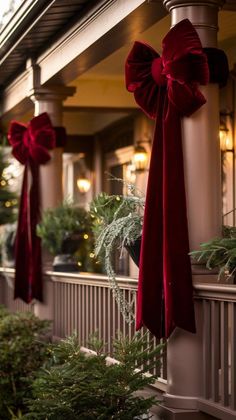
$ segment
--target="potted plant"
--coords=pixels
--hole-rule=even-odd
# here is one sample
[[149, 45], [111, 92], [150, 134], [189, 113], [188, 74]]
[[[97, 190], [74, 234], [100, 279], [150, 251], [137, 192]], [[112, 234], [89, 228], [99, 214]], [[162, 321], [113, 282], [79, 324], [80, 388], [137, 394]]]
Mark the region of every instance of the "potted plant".
[[[75, 254], [79, 252], [80, 248], [85, 248], [85, 252], [81, 252], [86, 258], [86, 248], [92, 248], [90, 231], [91, 233], [91, 220], [89, 214], [84, 208], [76, 207], [69, 203], [63, 203], [62, 205], [56, 208], [47, 210], [43, 212], [41, 223], [37, 227], [37, 234], [42, 240], [43, 245], [54, 257], [53, 267], [55, 271], [78, 271], [83, 264]], [[90, 246], [88, 247], [88, 242]]]
[[236, 227], [228, 226], [223, 226], [222, 231], [222, 237], [214, 238], [207, 242], [200, 245], [200, 250], [191, 251], [190, 255], [196, 260], [203, 263], [210, 270], [217, 268], [219, 272], [218, 277], [219, 280], [224, 279], [230, 280], [234, 280], [236, 268]]
[[3, 267], [14, 267], [15, 262], [14, 257], [15, 240], [16, 234], [16, 230], [17, 226], [15, 221], [14, 223], [9, 223], [1, 226], [1, 234], [0, 238], [1, 252], [1, 262]]
[[115, 298], [119, 305], [121, 312], [127, 321], [131, 321], [134, 317], [132, 305], [125, 301], [117, 283], [115, 272], [113, 265], [113, 259], [114, 251], [118, 249], [122, 253], [124, 247], [127, 248], [131, 256], [138, 265], [139, 259], [144, 207], [145, 201], [144, 196], [137, 190], [133, 184], [127, 184], [128, 191], [127, 195], [109, 195], [105, 193], [99, 194], [92, 202], [90, 206], [90, 211], [93, 221], [92, 227], [95, 238], [95, 254], [100, 256], [103, 260], [105, 269]]

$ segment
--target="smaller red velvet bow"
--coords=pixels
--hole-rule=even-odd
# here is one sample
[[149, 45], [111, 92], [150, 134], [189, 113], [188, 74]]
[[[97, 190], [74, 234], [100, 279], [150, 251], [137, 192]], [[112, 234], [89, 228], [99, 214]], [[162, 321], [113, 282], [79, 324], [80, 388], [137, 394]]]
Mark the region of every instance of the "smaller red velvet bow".
[[195, 333], [195, 324], [190, 260], [188, 255], [189, 251], [188, 231], [185, 192], [181, 132], [181, 117], [190, 115], [202, 106], [206, 101], [199, 89], [199, 84], [207, 84], [209, 80], [209, 73], [207, 57], [203, 51], [200, 40], [192, 24], [187, 19], [178, 23], [171, 29], [162, 42], [163, 49], [162, 57], [148, 45], [136, 41], [126, 61], [126, 85], [128, 90], [134, 93], [135, 100], [148, 116], [156, 119], [156, 126], [153, 143], [146, 199], [141, 251], [140, 262], [136, 327], [138, 330], [143, 324], [157, 337], [168, 337], [176, 326]]
[[33, 298], [43, 301], [42, 284], [41, 242], [40, 239], [36, 234], [36, 227], [40, 219], [40, 199], [39, 176], [39, 165], [44, 164], [50, 160], [50, 155], [48, 150], [54, 148], [56, 143], [55, 131], [47, 114], [45, 113], [33, 118], [27, 126], [17, 122], [13, 121], [10, 126], [8, 134], [9, 141], [13, 148], [12, 153], [17, 160], [25, 165], [21, 196], [15, 247], [15, 287], [14, 298], [20, 298], [29, 304]]
[[33, 118], [27, 126], [23, 124], [19, 123], [15, 121], [11, 122], [11, 123], [8, 135], [9, 141], [13, 147], [12, 152], [13, 155], [20, 163], [25, 164], [31, 160], [38, 164], [44, 164], [51, 159], [48, 150], [54, 148], [56, 144], [55, 130], [53, 128], [50, 120], [46, 112], [42, 114]]

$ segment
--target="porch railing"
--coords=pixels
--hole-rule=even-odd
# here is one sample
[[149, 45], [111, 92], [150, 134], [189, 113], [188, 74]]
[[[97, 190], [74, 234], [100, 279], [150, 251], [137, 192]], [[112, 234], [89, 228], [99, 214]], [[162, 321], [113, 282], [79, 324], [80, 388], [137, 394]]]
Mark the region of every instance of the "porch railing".
[[[52, 316], [53, 324], [53, 335], [56, 340], [70, 335], [75, 331], [77, 332], [79, 341], [83, 347], [88, 347], [91, 335], [97, 333], [99, 338], [104, 344], [104, 348], [112, 357], [113, 353], [112, 345], [113, 339], [117, 337], [117, 331], [130, 338], [134, 337], [135, 327], [134, 323], [129, 324], [124, 319], [118, 308], [116, 301], [113, 299], [111, 290], [106, 276], [86, 273], [81, 274], [65, 273], [57, 273], [49, 271], [45, 273], [45, 281], [53, 281], [53, 300]], [[4, 304], [12, 311], [34, 311], [34, 304], [30, 305], [25, 304], [19, 300], [13, 301], [13, 289], [11, 283], [11, 279], [15, 270], [0, 268], [2, 275], [0, 279], [0, 294], [2, 289], [4, 290]], [[137, 280], [128, 278], [119, 277], [117, 280], [124, 298], [130, 303], [135, 299], [137, 288]], [[161, 364], [157, 364], [155, 369], [149, 371], [158, 377], [155, 385], [158, 390], [166, 391], [167, 366], [166, 368], [166, 353], [164, 351]], [[150, 347], [150, 350], [160, 342], [148, 332], [147, 337], [147, 343]], [[141, 334], [146, 334], [144, 329]], [[5, 276], [7, 280], [3, 280]]]
[[14, 300], [14, 282], [13, 282], [15, 270], [10, 268], [1, 268], [0, 266], [0, 276], [1, 274], [0, 283], [0, 304], [4, 304], [11, 312], [21, 311], [22, 312], [34, 312], [34, 303], [30, 304], [28, 304], [24, 303], [21, 299], [18, 299]]
[[[203, 356], [203, 391], [202, 396], [199, 400], [199, 409], [204, 412], [223, 420], [236, 419], [236, 285], [203, 284], [195, 284], [195, 298], [202, 304], [203, 318], [202, 352]], [[106, 345], [106, 350], [112, 353], [112, 339], [116, 336], [116, 332], [120, 331], [131, 338], [134, 333], [134, 325], [127, 324], [120, 313], [111, 293], [106, 276], [87, 274], [71, 274], [46, 272], [46, 280], [53, 283], [53, 333], [55, 337], [62, 338], [77, 331], [82, 346], [88, 346], [89, 335], [97, 331], [99, 337]], [[34, 310], [34, 306], [23, 304], [12, 299], [12, 290], [10, 282], [0, 277], [0, 294], [4, 299], [4, 303], [12, 310]], [[128, 278], [118, 278], [119, 285], [125, 298], [130, 302], [133, 298], [133, 294], [137, 288], [137, 280]], [[166, 387], [166, 358], [163, 365], [154, 372], [160, 377], [157, 383], [158, 388], [165, 391]], [[9, 270], [7, 275], [12, 276], [13, 271]], [[1, 294], [4, 284], [4, 295]]]
[[236, 285], [204, 284], [195, 284], [195, 298], [202, 300], [203, 310], [203, 373], [204, 371], [203, 383], [204, 387], [203, 392], [203, 397], [199, 401], [199, 408], [203, 411], [222, 420], [232, 420], [236, 418]]
[[[112, 341], [117, 337], [117, 331], [130, 338], [134, 337], [135, 327], [134, 323], [127, 323], [119, 310], [117, 303], [113, 298], [111, 290], [106, 276], [85, 273], [83, 274], [68, 275], [57, 273], [48, 273], [54, 284], [54, 323], [53, 332], [55, 337], [64, 337], [70, 335], [76, 330], [82, 346], [88, 347], [89, 339], [91, 335], [97, 332], [99, 338], [105, 344], [104, 349], [113, 355]], [[135, 279], [118, 277], [117, 280], [124, 299], [130, 303], [135, 299], [137, 288], [137, 280]], [[158, 378], [156, 385], [160, 390], [166, 390], [166, 357], [163, 353], [162, 363], [150, 372], [156, 375]], [[148, 332], [147, 339], [150, 349], [157, 345], [160, 342]], [[144, 335], [145, 329], [142, 333]]]

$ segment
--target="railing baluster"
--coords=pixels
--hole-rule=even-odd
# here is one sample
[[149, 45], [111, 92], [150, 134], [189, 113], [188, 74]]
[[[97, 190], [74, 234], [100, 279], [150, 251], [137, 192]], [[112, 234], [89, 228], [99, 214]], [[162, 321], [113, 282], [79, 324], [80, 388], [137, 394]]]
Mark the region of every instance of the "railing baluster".
[[207, 300], [203, 300], [203, 321], [204, 319], [203, 326], [203, 376], [204, 374], [203, 383], [203, 388], [204, 386], [203, 393], [204, 397], [208, 399], [209, 398], [211, 397], [211, 376], [212, 376], [209, 371], [210, 368], [211, 370], [211, 357], [210, 359], [211, 353], [211, 343], [210, 339], [211, 335], [211, 327], [210, 318], [211, 320], [210, 304]]
[[101, 326], [102, 318], [102, 310], [101, 293], [101, 287], [98, 287], [98, 332], [99, 340], [101, 340], [102, 336]]
[[220, 303], [221, 319], [221, 341], [220, 339], [221, 347], [221, 400], [224, 406], [228, 406], [229, 402], [229, 371], [228, 348], [228, 342], [229, 338], [228, 333], [228, 305], [225, 301]]
[[84, 347], [85, 345], [85, 329], [86, 324], [85, 309], [85, 300], [84, 285], [81, 285], [81, 316], [80, 320], [81, 336], [81, 343]]
[[87, 285], [85, 285], [85, 315], [86, 319], [85, 340], [85, 346], [88, 346], [89, 336], [89, 324], [90, 326], [89, 319], [89, 286]]
[[212, 389], [212, 397], [213, 401], [218, 402], [219, 400], [219, 345], [220, 341], [219, 332], [219, 302], [215, 301], [211, 301], [211, 318], [212, 322], [211, 335], [211, 350], [212, 348], [211, 357], [211, 371], [212, 383], [211, 385]]
[[77, 323], [78, 321], [77, 329], [79, 342], [82, 343], [82, 338], [81, 321], [81, 316], [82, 310], [81, 306], [82, 298], [82, 289], [81, 284], [79, 284], [77, 285], [78, 303], [78, 318]]
[[107, 318], [110, 318], [109, 321], [111, 322], [107, 322], [107, 331], [108, 341], [107, 339], [108, 345], [108, 351], [110, 354], [111, 350], [111, 327], [112, 319], [110, 317], [112, 317], [111, 310], [110, 312], [111, 306], [111, 300], [110, 289], [107, 289]]
[[231, 323], [231, 403], [230, 405], [233, 410], [236, 410], [236, 304], [234, 301], [232, 304], [231, 302], [231, 307], [232, 311], [231, 312], [232, 316]]
[[102, 331], [102, 339], [104, 343], [105, 347], [105, 349], [107, 349], [107, 345], [106, 328], [106, 318], [108, 314], [107, 315], [106, 306], [106, 290], [107, 289], [103, 288], [103, 314]]

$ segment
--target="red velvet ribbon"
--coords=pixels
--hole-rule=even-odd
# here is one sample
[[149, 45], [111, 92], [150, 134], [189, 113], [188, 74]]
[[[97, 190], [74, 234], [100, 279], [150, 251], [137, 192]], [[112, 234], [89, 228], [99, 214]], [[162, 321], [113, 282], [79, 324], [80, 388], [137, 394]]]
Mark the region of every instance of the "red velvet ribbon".
[[140, 329], [144, 325], [157, 337], [169, 337], [176, 326], [180, 327], [190, 332], [195, 333], [195, 324], [191, 268], [189, 256], [189, 243], [184, 178], [181, 130], [181, 117], [189, 116], [199, 109], [206, 101], [199, 89], [199, 84], [206, 85], [209, 81], [209, 69], [207, 57], [203, 50], [198, 34], [190, 22], [186, 19], [178, 23], [171, 29], [162, 42], [163, 49], [162, 57], [148, 45], [136, 41], [126, 61], [126, 84], [128, 91], [133, 92], [136, 101], [148, 116], [156, 119], [156, 127], [153, 142], [145, 209], [140, 260], [136, 328]]
[[42, 114], [33, 118], [27, 126], [15, 121], [11, 122], [8, 134], [9, 141], [12, 146], [12, 153], [17, 160], [25, 166], [21, 196], [15, 247], [15, 285], [14, 298], [20, 298], [27, 303], [31, 303], [32, 299], [43, 300], [42, 274], [41, 249], [41, 240], [36, 234], [36, 227], [40, 220], [40, 197], [39, 174], [39, 165], [47, 163], [50, 159], [49, 149], [53, 149], [56, 144], [56, 135], [47, 113]]

